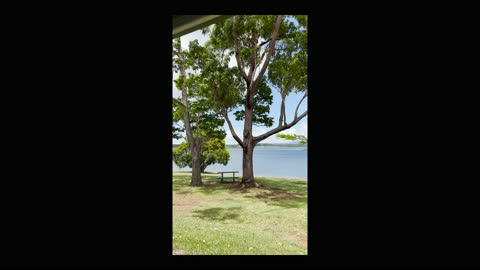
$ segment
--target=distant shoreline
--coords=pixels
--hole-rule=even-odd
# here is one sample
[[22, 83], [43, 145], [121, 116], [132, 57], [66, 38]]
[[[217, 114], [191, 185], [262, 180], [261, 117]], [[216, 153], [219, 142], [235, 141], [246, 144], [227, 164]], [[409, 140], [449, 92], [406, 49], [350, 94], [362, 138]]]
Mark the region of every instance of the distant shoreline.
[[[287, 147], [304, 148], [308, 148], [308, 145], [296, 144], [281, 144], [263, 145], [260, 144], [255, 146], [256, 147], [268, 148], [269, 147], [284, 147], [289, 148]], [[226, 145], [226, 148], [242, 148], [238, 145]], [[174, 149], [178, 148], [178, 145], [174, 145], [173, 144], [172, 149]]]
[[[300, 147], [304, 148], [308, 148], [308, 145], [294, 144], [280, 144], [276, 145], [257, 145], [254, 147], [293, 147], [297, 148]], [[227, 148], [242, 148], [238, 145], [226, 145]]]

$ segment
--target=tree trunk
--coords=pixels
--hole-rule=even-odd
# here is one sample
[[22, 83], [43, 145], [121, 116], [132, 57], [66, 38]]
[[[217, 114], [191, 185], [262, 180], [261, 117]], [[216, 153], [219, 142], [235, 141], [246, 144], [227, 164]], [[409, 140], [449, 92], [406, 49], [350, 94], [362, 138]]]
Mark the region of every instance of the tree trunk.
[[199, 141], [200, 140], [194, 140], [194, 143], [191, 148], [192, 160], [192, 179], [190, 185], [193, 186], [201, 186], [203, 185], [201, 175], [201, 160], [200, 155], [201, 157], [201, 145]]
[[259, 186], [255, 182], [253, 171], [253, 152], [255, 144], [253, 138], [252, 130], [253, 116], [253, 95], [252, 91], [248, 91], [247, 94], [245, 108], [244, 136], [243, 140], [244, 144], [243, 151], [242, 177], [241, 186], [246, 188]]
[[249, 143], [245, 142], [245, 148], [243, 148], [243, 159], [242, 178], [241, 185], [244, 187], [256, 187], [257, 185], [254, 178], [253, 167], [253, 152], [254, 148], [253, 141], [252, 139]]

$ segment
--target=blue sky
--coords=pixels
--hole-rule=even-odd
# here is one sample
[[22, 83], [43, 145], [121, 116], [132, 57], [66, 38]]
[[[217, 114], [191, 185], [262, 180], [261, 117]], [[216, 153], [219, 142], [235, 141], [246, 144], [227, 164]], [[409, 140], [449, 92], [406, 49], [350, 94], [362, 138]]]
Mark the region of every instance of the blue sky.
[[[257, 126], [253, 125], [253, 135], [256, 136], [260, 135], [274, 128], [278, 125], [278, 121], [280, 113], [281, 98], [277, 88], [272, 88], [273, 102], [270, 109], [270, 116], [274, 116], [274, 123], [272, 127]], [[286, 97], [286, 108], [287, 124], [293, 120], [296, 107], [304, 94], [302, 93], [297, 94], [293, 93]], [[187, 48], [189, 42], [196, 39], [198, 40], [200, 45], [202, 45], [209, 39], [208, 35], [202, 35], [201, 31], [199, 30], [181, 37], [182, 48]], [[285, 130], [278, 134], [298, 134], [307, 136], [308, 122], [308, 115], [295, 125], [289, 129]], [[229, 116], [236, 133], [243, 140], [243, 121], [236, 121], [232, 111]], [[227, 134], [226, 140], [226, 144], [237, 144], [231, 134], [228, 126], [225, 122], [224, 128]], [[261, 142], [264, 143], [286, 143], [287, 141], [279, 139], [273, 135]], [[298, 111], [298, 115], [299, 115], [307, 110], [308, 97], [303, 100]], [[177, 90], [173, 82], [172, 97], [177, 97], [181, 96], [181, 92]], [[230, 66], [237, 65], [234, 57], [233, 56], [230, 62]], [[174, 144], [180, 144], [183, 140], [172, 139]], [[173, 81], [177, 78], [179, 74], [173, 73]]]

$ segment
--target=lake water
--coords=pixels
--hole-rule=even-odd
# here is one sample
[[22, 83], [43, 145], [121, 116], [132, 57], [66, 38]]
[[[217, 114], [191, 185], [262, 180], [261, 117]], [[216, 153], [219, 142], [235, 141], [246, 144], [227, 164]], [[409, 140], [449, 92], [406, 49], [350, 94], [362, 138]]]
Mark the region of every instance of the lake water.
[[[307, 154], [306, 147], [255, 147], [253, 157], [253, 167], [255, 176], [266, 176], [282, 178], [286, 178], [307, 179]], [[239, 171], [239, 174], [242, 174], [242, 148], [227, 148], [230, 154], [230, 158], [229, 163], [225, 166], [221, 164], [214, 164], [207, 167], [205, 171], [207, 172], [228, 171]], [[180, 168], [173, 162], [173, 171], [191, 171], [190, 167]]]

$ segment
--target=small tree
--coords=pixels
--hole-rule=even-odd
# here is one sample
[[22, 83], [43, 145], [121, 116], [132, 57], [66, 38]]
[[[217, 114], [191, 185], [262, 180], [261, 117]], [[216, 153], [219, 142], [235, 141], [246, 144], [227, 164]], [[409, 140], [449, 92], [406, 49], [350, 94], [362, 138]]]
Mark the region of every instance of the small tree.
[[[204, 172], [207, 166], [217, 163], [225, 165], [229, 162], [230, 155], [226, 148], [225, 141], [221, 139], [215, 138], [202, 142], [202, 151], [200, 159], [201, 172]], [[174, 161], [178, 166], [182, 168], [187, 166], [192, 168], [192, 158], [188, 143], [184, 142], [179, 145], [179, 147], [173, 151], [173, 157]]]

